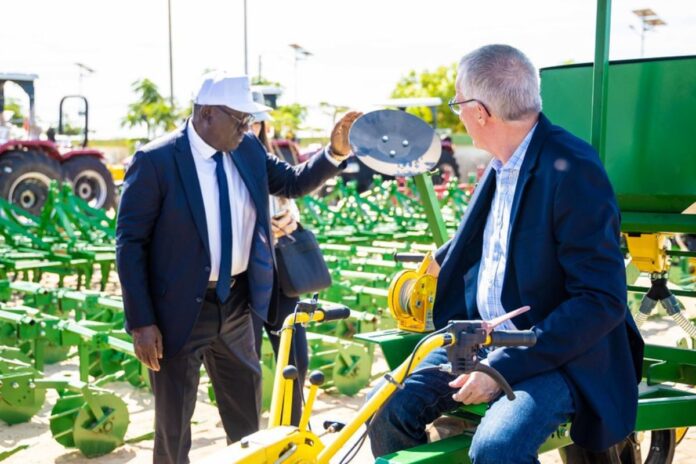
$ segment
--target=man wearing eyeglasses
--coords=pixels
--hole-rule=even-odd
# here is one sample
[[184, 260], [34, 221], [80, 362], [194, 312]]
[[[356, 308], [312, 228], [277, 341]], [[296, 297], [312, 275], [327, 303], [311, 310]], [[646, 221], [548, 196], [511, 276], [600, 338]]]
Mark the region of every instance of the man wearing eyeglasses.
[[474, 319], [492, 320], [526, 304], [532, 309], [507, 321], [501, 329], [533, 329], [538, 341], [532, 348], [500, 348], [489, 351], [483, 362], [501, 373], [518, 397], [510, 402], [490, 376], [477, 372], [456, 377], [432, 368], [448, 362], [444, 348], [431, 353], [373, 419], [369, 429], [373, 454], [381, 456], [426, 442], [425, 426], [462, 404], [489, 403], [489, 408], [474, 434], [469, 453], [472, 463], [535, 463], [540, 445], [564, 422], [572, 422], [571, 437], [575, 443], [597, 453], [624, 439], [634, 429], [637, 407], [637, 384], [641, 379], [642, 340], [627, 308], [624, 264], [620, 246], [620, 216], [611, 184], [594, 148], [551, 122], [542, 114], [537, 71], [525, 55], [515, 48], [503, 45], [489, 45], [473, 51], [460, 61], [455, 95], [450, 104], [476, 145], [494, 156], [479, 184], [459, 228], [452, 240], [439, 249], [430, 272], [439, 277], [433, 314], [436, 328], [443, 328], [449, 320]]
[[350, 151], [347, 132], [360, 113], [350, 112], [333, 129], [330, 146], [296, 168], [270, 155], [249, 130], [252, 114], [271, 109], [253, 101], [248, 78], [217, 74], [205, 77], [194, 103], [193, 116], [179, 129], [143, 147], [135, 155], [126, 175], [117, 223], [117, 264], [123, 292], [126, 329], [132, 334], [136, 357], [148, 367], [155, 400], [155, 440], [153, 462], [158, 463], [187, 463], [191, 440], [191, 420], [197, 396], [200, 366], [204, 364], [212, 382], [222, 422], [229, 441], [236, 441], [258, 430], [261, 398], [261, 372], [252, 330], [251, 311], [264, 321], [274, 322], [272, 311], [277, 294], [268, 194], [292, 198], [309, 193], [338, 173]]

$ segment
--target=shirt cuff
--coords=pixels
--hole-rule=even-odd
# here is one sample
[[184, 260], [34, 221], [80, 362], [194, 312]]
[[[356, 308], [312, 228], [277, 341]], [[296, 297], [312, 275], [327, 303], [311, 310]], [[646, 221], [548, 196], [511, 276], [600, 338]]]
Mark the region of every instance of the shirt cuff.
[[332, 165], [336, 167], [340, 167], [343, 161], [336, 160], [333, 156], [332, 157], [329, 150], [329, 146], [324, 147], [324, 154], [326, 158]]

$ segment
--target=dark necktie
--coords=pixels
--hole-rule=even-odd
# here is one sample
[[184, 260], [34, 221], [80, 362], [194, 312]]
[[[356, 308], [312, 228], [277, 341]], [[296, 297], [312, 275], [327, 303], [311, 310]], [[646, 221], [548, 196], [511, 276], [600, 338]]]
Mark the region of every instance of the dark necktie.
[[231, 219], [230, 198], [227, 178], [225, 174], [223, 159], [223, 154], [218, 151], [213, 156], [216, 163], [216, 175], [218, 183], [220, 215], [220, 243], [221, 247], [219, 273], [216, 288], [216, 293], [220, 302], [226, 302], [230, 293], [232, 259], [232, 228]]

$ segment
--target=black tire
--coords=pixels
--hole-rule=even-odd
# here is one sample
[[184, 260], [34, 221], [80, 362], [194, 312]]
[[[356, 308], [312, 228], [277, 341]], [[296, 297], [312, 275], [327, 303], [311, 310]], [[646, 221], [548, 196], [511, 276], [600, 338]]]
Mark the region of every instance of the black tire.
[[656, 430], [650, 432], [650, 440], [648, 453], [646, 458], [642, 461], [640, 448], [636, 444], [636, 433], [632, 434], [624, 440], [605, 452], [599, 453], [593, 453], [573, 444], [559, 450], [562, 459], [565, 464], [669, 464], [673, 462], [676, 444], [674, 428], [667, 430]]
[[648, 456], [644, 462], [646, 464], [670, 464], [673, 460], [677, 443], [675, 429], [670, 429], [666, 430], [651, 431], [650, 448], [648, 452]]
[[0, 196], [12, 203], [21, 207], [33, 215], [40, 215], [46, 200], [51, 179], [59, 181], [63, 178], [60, 163], [43, 152], [35, 150], [22, 151], [16, 150], [0, 154]]
[[69, 159], [62, 164], [66, 179], [72, 183], [75, 195], [86, 202], [91, 206], [95, 208], [102, 208], [107, 210], [116, 206], [116, 190], [111, 173], [106, 166], [98, 158], [91, 156], [78, 156]]
[[459, 166], [452, 151], [443, 148], [440, 159], [436, 167], [439, 171], [439, 173], [432, 177], [433, 183], [437, 185], [447, 182], [453, 177], [459, 178]]

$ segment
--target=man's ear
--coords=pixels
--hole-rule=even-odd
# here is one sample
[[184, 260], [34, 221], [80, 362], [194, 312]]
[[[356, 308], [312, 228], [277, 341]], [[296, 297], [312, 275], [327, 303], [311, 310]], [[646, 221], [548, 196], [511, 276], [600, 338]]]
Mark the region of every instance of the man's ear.
[[484, 126], [487, 123], [489, 116], [488, 114], [481, 104], [477, 102], [476, 104], [477, 116], [477, 122], [480, 126]]
[[211, 108], [210, 106], [202, 106], [200, 109], [200, 117], [201, 121], [207, 125], [210, 125], [212, 117], [212, 113]]

